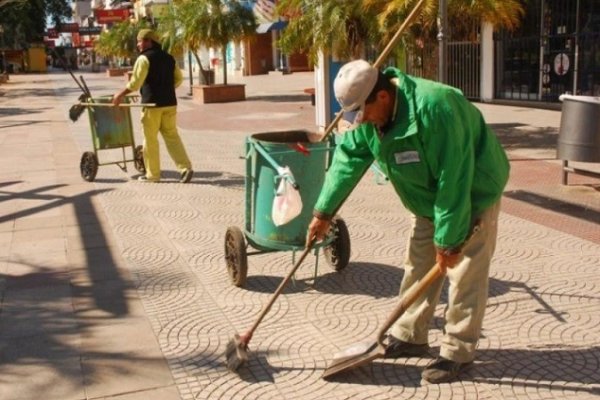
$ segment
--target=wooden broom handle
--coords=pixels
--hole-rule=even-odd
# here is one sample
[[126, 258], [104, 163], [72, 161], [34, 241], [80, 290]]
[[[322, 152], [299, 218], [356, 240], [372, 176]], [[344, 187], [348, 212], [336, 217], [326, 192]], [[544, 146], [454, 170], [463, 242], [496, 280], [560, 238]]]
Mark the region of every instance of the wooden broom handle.
[[382, 345], [383, 337], [389, 329], [404, 313], [429, 287], [434, 282], [445, 275], [446, 271], [439, 263], [436, 263], [422, 279], [411, 287], [404, 295], [401, 299], [399, 303], [394, 309], [384, 324], [379, 331], [377, 341], [379, 345]]

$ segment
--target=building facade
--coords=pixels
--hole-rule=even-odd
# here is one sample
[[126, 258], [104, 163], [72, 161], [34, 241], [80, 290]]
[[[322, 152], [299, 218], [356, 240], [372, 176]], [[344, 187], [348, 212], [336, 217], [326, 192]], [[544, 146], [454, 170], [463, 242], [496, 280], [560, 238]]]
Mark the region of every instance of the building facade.
[[[525, 14], [519, 28], [514, 31], [496, 31], [489, 24], [475, 25], [471, 36], [478, 38], [473, 41], [458, 40], [452, 34], [452, 25], [449, 30], [447, 70], [448, 83], [461, 89], [466, 96], [474, 100], [490, 101], [497, 100], [539, 103], [557, 103], [561, 94], [572, 94], [592, 96], [600, 96], [600, 0], [530, 0], [524, 2]], [[430, 42], [408, 54], [404, 68], [411, 74], [432, 79], [437, 79], [438, 54], [436, 42]]]
[[600, 0], [537, 0], [527, 2], [527, 11], [520, 29], [514, 33], [502, 32], [497, 34], [494, 39], [495, 59], [495, 97], [499, 99], [512, 99], [551, 102], [556, 102], [562, 93], [592, 96], [600, 96]]

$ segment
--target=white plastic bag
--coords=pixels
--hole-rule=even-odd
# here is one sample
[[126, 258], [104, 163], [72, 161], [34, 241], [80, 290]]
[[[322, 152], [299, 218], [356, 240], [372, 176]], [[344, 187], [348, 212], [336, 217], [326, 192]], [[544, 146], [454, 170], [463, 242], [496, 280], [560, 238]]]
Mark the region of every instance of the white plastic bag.
[[302, 210], [302, 202], [300, 194], [297, 189], [294, 188], [287, 176], [294, 178], [288, 166], [278, 170], [281, 179], [275, 196], [273, 201], [272, 214], [272, 220], [276, 226], [280, 226], [289, 222], [300, 214]]

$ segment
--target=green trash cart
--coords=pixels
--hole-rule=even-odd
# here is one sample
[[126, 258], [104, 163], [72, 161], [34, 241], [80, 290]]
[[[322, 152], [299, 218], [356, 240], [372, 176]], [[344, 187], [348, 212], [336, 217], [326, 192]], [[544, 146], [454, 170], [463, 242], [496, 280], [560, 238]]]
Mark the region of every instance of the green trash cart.
[[[87, 110], [89, 118], [93, 147], [93, 151], [83, 152], [80, 162], [80, 172], [83, 179], [89, 182], [95, 181], [99, 166], [117, 164], [123, 171], [127, 171], [127, 162], [133, 162], [136, 170], [141, 173], [145, 173], [142, 145], [135, 145], [130, 108], [144, 106], [144, 105], [132, 103], [130, 98], [126, 97], [120, 106], [112, 106], [112, 96], [92, 98], [88, 103], [81, 103]], [[122, 149], [122, 160], [100, 163], [97, 155], [100, 150], [118, 149]], [[126, 151], [127, 147], [131, 148], [132, 158], [127, 158]]]
[[[245, 182], [245, 225], [243, 230], [236, 226], [230, 226], [225, 233], [225, 259], [230, 280], [235, 286], [243, 287], [246, 281], [249, 255], [280, 251], [296, 251], [304, 249], [308, 226], [312, 218], [312, 212], [322, 187], [334, 145], [331, 141], [313, 143], [309, 141], [307, 130], [259, 133], [248, 137], [245, 144], [246, 173]], [[350, 236], [346, 225], [342, 218], [336, 216], [332, 222], [331, 231], [327, 238], [315, 246], [315, 253], [318, 262], [318, 251], [322, 248], [327, 262], [338, 272], [347, 266], [350, 256]], [[281, 179], [289, 179], [291, 184], [299, 190], [303, 205], [301, 214], [284, 225], [276, 226], [272, 219], [272, 208], [275, 195]], [[283, 167], [289, 167], [294, 178], [279, 172]], [[248, 251], [250, 246], [256, 251]]]

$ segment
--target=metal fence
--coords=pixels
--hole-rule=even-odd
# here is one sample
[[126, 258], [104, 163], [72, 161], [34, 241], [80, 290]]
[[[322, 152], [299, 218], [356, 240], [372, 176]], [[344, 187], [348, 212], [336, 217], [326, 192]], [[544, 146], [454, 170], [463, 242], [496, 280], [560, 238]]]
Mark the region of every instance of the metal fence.
[[540, 37], [523, 37], [517, 38], [501, 37], [495, 40], [495, 92], [495, 97], [501, 99], [528, 100], [538, 100], [540, 89]]
[[578, 63], [576, 73], [576, 93], [581, 95], [596, 96], [600, 96], [600, 33], [586, 33], [578, 37], [578, 46], [579, 50], [578, 59]]
[[[448, 61], [447, 65], [448, 71], [447, 75], [448, 79], [448, 84], [461, 90], [467, 98], [475, 100], [480, 99], [480, 42], [462, 41], [464, 42], [448, 42]], [[434, 42], [423, 46], [407, 54], [407, 72], [412, 75], [429, 79], [437, 80], [438, 52], [438, 45]]]
[[479, 42], [450, 42], [448, 45], [448, 84], [460, 89], [467, 98], [476, 100], [480, 99], [480, 79], [481, 51]]

